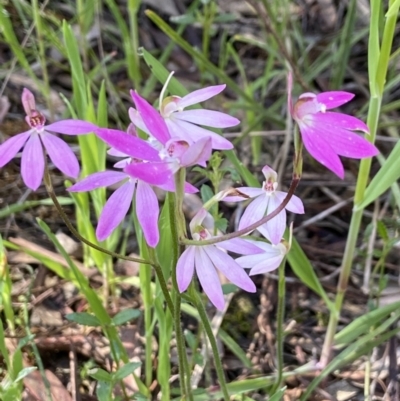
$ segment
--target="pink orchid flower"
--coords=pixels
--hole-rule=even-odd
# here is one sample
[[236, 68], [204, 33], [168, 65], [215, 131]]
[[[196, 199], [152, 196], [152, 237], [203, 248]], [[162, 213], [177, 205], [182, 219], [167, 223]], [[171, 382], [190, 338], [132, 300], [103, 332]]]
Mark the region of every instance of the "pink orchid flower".
[[[185, 141], [192, 144], [204, 138], [211, 138], [211, 145], [213, 149], [225, 150], [234, 148], [232, 143], [226, 139], [212, 131], [201, 127], [199, 125], [215, 128], [226, 128], [235, 126], [239, 124], [239, 120], [227, 114], [216, 111], [203, 109], [185, 110], [185, 108], [207, 100], [215, 96], [224, 90], [227, 85], [216, 85], [194, 91], [184, 97], [172, 96], [165, 98], [160, 105], [160, 110], [161, 116], [170, 132], [172, 138]], [[132, 107], [129, 111], [130, 118], [133, 124], [148, 134], [152, 136], [152, 131], [148, 125], [148, 120], [145, 119], [136, 104], [137, 110]]]
[[[258, 221], [262, 218], [275, 210], [283, 201], [287, 194], [287, 192], [277, 191], [277, 173], [267, 165], [262, 169], [265, 179], [261, 188], [245, 187], [235, 188], [246, 196], [254, 199], [246, 209], [239, 223], [239, 230], [243, 229]], [[286, 210], [293, 213], [304, 214], [304, 207], [302, 201], [297, 196], [293, 195], [283, 211], [266, 223], [258, 227], [257, 230], [274, 245], [279, 244], [283, 236], [286, 226]], [[229, 196], [224, 198], [224, 201], [235, 202], [246, 200], [241, 196]]]
[[258, 254], [243, 256], [236, 259], [236, 263], [242, 267], [251, 269], [248, 275], [252, 275], [268, 273], [278, 268], [282, 262], [284, 258], [288, 252], [288, 247], [282, 242], [275, 245], [260, 241], [256, 241], [255, 245], [263, 250], [263, 252]]
[[[125, 172], [125, 168], [131, 164], [136, 163], [145, 166], [140, 160], [136, 159], [125, 153], [112, 148], [107, 153], [113, 156], [123, 158], [114, 164], [115, 168], [123, 169], [123, 171], [107, 171], [94, 173], [69, 188], [68, 191], [73, 192], [84, 192], [121, 183], [123, 183], [108, 199], [101, 213], [96, 230], [96, 236], [99, 241], [107, 239], [122, 221], [128, 212], [134, 196], [136, 193], [136, 213], [146, 241], [149, 246], [154, 247], [158, 244], [159, 240], [158, 218], [159, 216], [159, 205], [157, 197], [151, 186], [147, 183]], [[175, 191], [175, 184], [172, 178], [162, 185], [157, 186], [162, 189], [171, 192]], [[190, 193], [194, 193], [199, 190], [187, 182], [185, 185], [185, 192]], [[128, 135], [135, 137], [136, 133], [132, 127], [128, 127]]]
[[[259, 248], [246, 240], [239, 238], [233, 239], [221, 242], [216, 245], [194, 246], [188, 246], [179, 259], [177, 265], [177, 280], [179, 291], [184, 292], [188, 287], [192, 279], [195, 270], [204, 291], [207, 295], [212, 303], [221, 311], [224, 307], [224, 298], [217, 270], [223, 274], [234, 284], [248, 292], [255, 292], [256, 288], [254, 284], [242, 268], [236, 263], [234, 259], [221, 249], [244, 255], [252, 255], [263, 251]], [[194, 240], [203, 240], [213, 238], [209, 231], [201, 225], [208, 212], [204, 209], [200, 209], [190, 223], [190, 232]]]
[[34, 96], [28, 89], [24, 88], [22, 95], [22, 102], [26, 115], [25, 119], [31, 129], [27, 131], [16, 135], [4, 142], [0, 147], [0, 167], [6, 165], [20, 150], [24, 145], [21, 161], [21, 175], [26, 186], [35, 191], [40, 185], [43, 179], [45, 163], [44, 154], [44, 149], [56, 167], [66, 175], [70, 177], [77, 178], [79, 174], [79, 164], [76, 157], [68, 145], [62, 140], [49, 132], [54, 132], [69, 135], [75, 135], [86, 134], [94, 131], [98, 127], [85, 121], [68, 119], [45, 125], [46, 119], [41, 113], [37, 111]]
[[324, 92], [317, 95], [310, 93], [306, 93], [302, 94], [294, 105], [291, 104], [291, 79], [289, 79], [289, 105], [291, 114], [293, 118], [297, 123], [299, 127], [304, 145], [307, 150], [314, 158], [341, 178], [344, 179], [344, 169], [339, 156], [344, 156], [349, 158], [360, 159], [371, 157], [379, 153], [378, 149], [371, 143], [361, 136], [351, 131], [359, 131], [369, 134], [368, 126], [362, 121], [354, 117], [341, 113], [326, 111], [340, 106], [350, 101], [355, 96], [352, 93], [341, 91]]
[[[148, 102], [133, 91], [130, 92], [137, 108], [138, 112], [151, 135], [151, 139], [148, 143], [152, 144], [153, 148], [158, 150], [158, 160], [151, 160], [144, 165], [131, 164], [125, 168], [126, 172], [152, 185], [160, 185], [165, 183], [176, 172], [182, 167], [188, 167], [197, 164], [205, 166], [206, 161], [210, 158], [212, 149], [210, 137], [203, 137], [191, 144], [182, 139], [172, 138], [168, 128], [164, 120], [160, 115]], [[124, 150], [114, 145], [118, 150]]]

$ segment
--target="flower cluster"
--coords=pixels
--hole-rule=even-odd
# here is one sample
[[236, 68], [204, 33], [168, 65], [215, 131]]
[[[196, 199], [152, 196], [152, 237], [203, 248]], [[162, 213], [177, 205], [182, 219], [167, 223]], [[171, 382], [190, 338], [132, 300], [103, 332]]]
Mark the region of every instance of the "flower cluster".
[[[4, 166], [23, 148], [21, 162], [21, 173], [24, 183], [33, 190], [37, 190], [43, 179], [47, 154], [57, 168], [66, 175], [76, 179], [79, 175], [79, 164], [77, 158], [66, 143], [53, 133], [76, 135], [93, 133], [110, 146], [108, 153], [112, 156], [121, 159], [114, 164], [114, 170], [100, 171], [86, 177], [69, 188], [70, 192], [89, 191], [118, 184], [118, 187], [108, 199], [99, 218], [96, 233], [99, 242], [107, 239], [122, 221], [133, 203], [146, 242], [151, 247], [156, 247], [159, 241], [159, 204], [154, 188], [175, 192], [174, 175], [181, 169], [196, 165], [205, 166], [214, 150], [226, 150], [234, 148], [229, 141], [209, 129], [233, 127], [239, 124], [239, 120], [227, 114], [210, 110], [186, 108], [216, 96], [224, 89], [226, 85], [217, 85], [197, 90], [183, 97], [171, 96], [161, 100], [159, 112], [137, 93], [130, 91], [135, 106], [128, 109], [131, 123], [126, 132], [114, 129], [102, 128], [88, 122], [68, 119], [45, 125], [45, 117], [37, 110], [33, 94], [25, 88], [21, 97], [29, 130], [12, 137], [0, 145], [0, 167]], [[304, 213], [303, 202], [294, 194], [278, 214], [255, 229], [266, 239], [258, 240], [250, 237], [250, 231], [244, 237], [213, 241], [218, 238], [203, 223], [208, 213], [206, 208], [200, 209], [190, 223], [190, 233], [193, 241], [180, 256], [176, 268], [177, 283], [180, 291], [185, 291], [191, 282], [195, 271], [204, 291], [215, 306], [221, 309], [225, 305], [218, 272], [226, 276], [230, 281], [246, 291], [253, 292], [257, 289], [244, 269], [250, 269], [250, 275], [272, 271], [282, 263], [290, 247], [283, 239], [286, 227], [287, 211], [297, 214]], [[328, 92], [320, 94], [304, 93], [292, 106], [289, 89], [289, 109], [300, 130], [304, 146], [314, 158], [343, 179], [344, 171], [339, 155], [358, 159], [377, 155], [376, 147], [353, 131], [368, 132], [368, 127], [360, 120], [344, 114], [326, 111], [350, 101], [353, 94], [345, 92]], [[277, 173], [266, 165], [262, 170], [265, 179], [260, 188], [244, 187], [237, 188], [234, 196], [227, 196], [223, 200], [229, 202], [250, 201], [239, 223], [239, 229], [244, 231], [279, 208], [288, 196], [287, 192], [279, 191]], [[194, 193], [199, 190], [189, 183], [184, 183], [185, 193]], [[148, 136], [144, 140], [137, 135], [138, 129]], [[235, 259], [226, 252], [241, 255]]]

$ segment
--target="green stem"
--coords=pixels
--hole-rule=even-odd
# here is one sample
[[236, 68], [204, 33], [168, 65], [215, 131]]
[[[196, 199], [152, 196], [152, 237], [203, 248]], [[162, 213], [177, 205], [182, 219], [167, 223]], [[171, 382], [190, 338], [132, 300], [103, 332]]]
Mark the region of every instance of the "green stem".
[[278, 274], [279, 272], [278, 287], [278, 296], [277, 319], [276, 344], [277, 362], [277, 377], [276, 382], [271, 391], [270, 396], [274, 395], [276, 391], [278, 391], [281, 386], [283, 378], [283, 372], [284, 364], [283, 355], [284, 333], [283, 327], [284, 323], [285, 305], [285, 271], [286, 257], [282, 262], [279, 267]]
[[182, 250], [179, 241], [179, 236], [186, 236], [186, 225], [182, 207], [183, 205], [184, 188], [186, 169], [180, 169], [175, 175], [175, 187], [176, 185], [175, 199], [170, 196], [169, 205], [169, 209], [173, 248], [173, 256], [171, 276], [174, 288], [173, 297], [175, 310], [173, 314], [173, 318], [175, 327], [179, 366], [179, 371], [181, 391], [185, 396], [185, 399], [192, 401], [193, 399], [190, 382], [190, 370], [185, 347], [185, 343], [181, 323], [181, 307], [182, 297], [179, 291], [177, 283], [176, 270], [177, 263]]
[[134, 87], [139, 91], [141, 79], [140, 65], [138, 49], [139, 47], [139, 41], [138, 18], [138, 14], [141, 3], [141, 0], [128, 0], [128, 10], [130, 30], [131, 41], [133, 56], [132, 58], [134, 62], [132, 66], [127, 66], [130, 72], [130, 77], [133, 78]]
[[[144, 265], [141, 264], [139, 274], [141, 289], [141, 293], [144, 310], [145, 342], [145, 383], [148, 389], [152, 382], [153, 371], [152, 354], [152, 337], [153, 333], [152, 316], [153, 298], [151, 292], [151, 271]], [[151, 259], [151, 255], [149, 253], [149, 248], [142, 237], [141, 243], [142, 241], [141, 251], [147, 258]]]
[[[372, 0], [372, 8], [376, 11], [371, 13], [369, 47], [369, 51], [373, 52], [378, 58], [369, 57], [369, 78], [371, 89], [371, 94], [367, 121], [370, 131], [369, 140], [373, 143], [375, 142], [385, 82], [393, 39], [399, 4], [392, 14], [387, 16], [382, 41], [381, 49], [378, 48], [379, 38], [379, 30], [378, 21], [375, 15], [381, 4], [378, 0]], [[331, 313], [326, 335], [321, 354], [320, 367], [325, 367], [329, 361], [342, 306], [350, 275], [353, 261], [363, 213], [363, 209], [359, 209], [353, 212], [344, 254], [342, 261], [341, 270], [337, 287], [337, 292], [334, 304], [336, 313]], [[363, 159], [360, 164], [354, 200], [355, 205], [359, 204], [363, 199], [365, 190], [370, 176], [371, 159]], [[393, 4], [392, 0], [389, 5]]]
[[222, 391], [224, 400], [228, 401], [230, 400], [229, 393], [227, 387], [223, 368], [221, 359], [219, 355], [216, 339], [215, 338], [207, 315], [199, 293], [195, 290], [192, 284], [189, 287], [189, 293], [196, 308], [199, 314], [202, 323], [210, 343], [214, 359], [215, 366], [219, 383]]

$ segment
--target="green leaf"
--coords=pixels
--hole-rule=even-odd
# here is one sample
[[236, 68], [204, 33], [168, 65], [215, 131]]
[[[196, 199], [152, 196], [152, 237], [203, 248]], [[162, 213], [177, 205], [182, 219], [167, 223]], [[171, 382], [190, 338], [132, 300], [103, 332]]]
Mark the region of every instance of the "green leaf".
[[[290, 251], [287, 256], [287, 259], [293, 271], [300, 280], [307, 286], [320, 296], [324, 301], [333, 314], [334, 312], [334, 306], [329, 299], [318, 278], [309, 260], [294, 237], [292, 240], [292, 245]], [[287, 234], [288, 230], [286, 230], [285, 236], [287, 239]]]
[[112, 319], [112, 322], [117, 326], [124, 324], [132, 320], [136, 319], [141, 315], [141, 311], [137, 309], [125, 309], [116, 314]]
[[89, 371], [89, 376], [99, 381], [101, 381], [111, 383], [113, 379], [112, 375], [106, 371], [100, 368], [94, 368]]
[[376, 199], [387, 190], [400, 178], [400, 141], [398, 141], [388, 157], [370, 183], [365, 191], [364, 196], [361, 202], [355, 205], [355, 210], [361, 210], [367, 206]]
[[89, 326], [97, 327], [101, 326], [99, 319], [95, 316], [91, 314], [84, 312], [80, 312], [82, 313], [71, 313], [66, 315], [65, 318], [71, 321], [82, 325]]
[[354, 320], [348, 324], [345, 328], [335, 335], [335, 345], [349, 344], [360, 337], [360, 335], [364, 334], [369, 332], [370, 328], [376, 325], [389, 316], [393, 312], [400, 308], [400, 301], [392, 304], [381, 307], [380, 308], [367, 313]]
[[109, 382], [102, 381], [98, 381], [96, 389], [96, 394], [98, 398], [99, 401], [110, 401], [112, 400], [111, 396], [112, 390], [111, 383]]
[[114, 381], [118, 381], [122, 380], [126, 377], [134, 373], [134, 371], [142, 365], [141, 362], [129, 362], [123, 366], [113, 375], [113, 379]]
[[[47, 199], [31, 201], [26, 201], [22, 203], [18, 203], [10, 205], [8, 205], [4, 208], [0, 210], [0, 219], [3, 219], [14, 213], [15, 213], [31, 208], [44, 205], [53, 205], [53, 201], [49, 198]], [[58, 197], [57, 199], [62, 206], [70, 205], [74, 203], [72, 199], [67, 197]]]
[[238, 343], [225, 331], [221, 328], [220, 328], [218, 332], [218, 335], [227, 348], [229, 348], [236, 357], [242, 362], [245, 367], [249, 368], [253, 367], [251, 362], [247, 356], [246, 353]]
[[38, 369], [36, 368], [38, 367], [25, 367], [27, 368], [23, 368], [18, 374], [14, 382], [15, 383], [23, 379], [32, 372]]
[[[140, 48], [140, 53], [143, 57], [146, 63], [152, 72], [160, 82], [163, 86], [164, 85], [170, 73], [163, 65], [146, 50], [144, 48]], [[168, 83], [168, 91], [173, 94], [182, 97], [188, 94], [187, 89], [173, 76]]]
[[238, 289], [238, 288], [235, 284], [229, 283], [225, 283], [227, 284], [223, 284], [222, 287], [223, 294], [225, 295], [236, 292]]
[[268, 398], [269, 401], [280, 401], [282, 398], [286, 389], [286, 387], [283, 387], [275, 393], [275, 394]]

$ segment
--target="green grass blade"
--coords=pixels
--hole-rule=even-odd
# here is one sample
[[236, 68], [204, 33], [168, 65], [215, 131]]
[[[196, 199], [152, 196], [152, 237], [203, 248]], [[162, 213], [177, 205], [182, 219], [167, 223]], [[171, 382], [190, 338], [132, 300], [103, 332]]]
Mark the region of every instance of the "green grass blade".
[[383, 165], [374, 177], [370, 183], [365, 191], [364, 197], [361, 203], [355, 205], [356, 209], [360, 210], [364, 208], [376, 199], [388, 189], [393, 184], [400, 178], [400, 141], [398, 141]]

